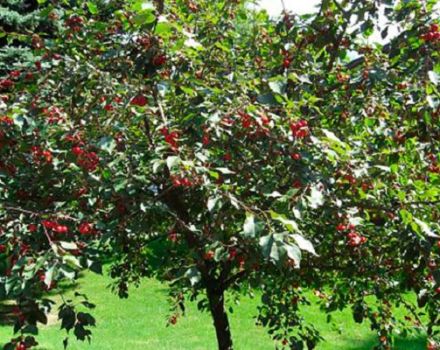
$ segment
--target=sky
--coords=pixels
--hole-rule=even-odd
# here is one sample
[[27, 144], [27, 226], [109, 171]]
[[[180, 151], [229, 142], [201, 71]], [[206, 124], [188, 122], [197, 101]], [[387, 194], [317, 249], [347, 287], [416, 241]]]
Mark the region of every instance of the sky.
[[[317, 11], [317, 7], [321, 2], [321, 0], [284, 0], [285, 8], [297, 14], [301, 14], [312, 13]], [[259, 2], [261, 7], [265, 9], [272, 16], [279, 15], [282, 11], [282, 0], [260, 0]], [[389, 28], [389, 33], [390, 37], [384, 39], [382, 39], [379, 32], [375, 32], [369, 39], [369, 41], [383, 43], [387, 42], [389, 38], [396, 35], [398, 31], [396, 27]], [[381, 20], [380, 25], [384, 24]]]
[[[285, 5], [287, 9], [292, 11], [298, 14], [302, 14], [309, 13], [314, 11], [316, 5], [321, 2], [318, 0], [284, 0]], [[282, 12], [282, 0], [260, 0], [260, 6], [266, 9], [270, 15], [276, 15]]]

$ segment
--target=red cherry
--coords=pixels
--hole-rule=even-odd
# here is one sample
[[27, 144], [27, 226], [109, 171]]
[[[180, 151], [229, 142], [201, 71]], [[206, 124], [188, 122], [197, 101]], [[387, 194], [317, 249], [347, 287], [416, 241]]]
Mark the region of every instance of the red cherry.
[[345, 231], [347, 228], [347, 226], [343, 224], [339, 224], [336, 228], [337, 231]]
[[46, 150], [42, 152], [42, 155], [45, 159], [47, 163], [51, 163], [52, 161], [52, 153], [50, 151]]
[[299, 189], [303, 186], [302, 185], [300, 181], [299, 180], [295, 180], [292, 185], [294, 188]]
[[261, 115], [260, 119], [262, 124], [265, 125], [271, 124], [270, 123], [270, 119], [269, 117], [265, 115]]
[[205, 261], [206, 260], [212, 260], [214, 258], [215, 254], [211, 249], [210, 251], [206, 252], [203, 257]]
[[79, 225], [78, 230], [80, 234], [87, 235], [93, 233], [93, 228], [91, 224], [87, 222], [84, 222]]
[[204, 145], [206, 146], [209, 145], [210, 142], [209, 135], [207, 135], [205, 134], [202, 139], [203, 146]]
[[64, 234], [68, 232], [68, 227], [64, 225], [57, 225], [52, 229], [56, 232], [62, 234]]
[[47, 220], [43, 220], [42, 223], [43, 226], [48, 229], [53, 229], [57, 224], [55, 222]]
[[0, 254], [1, 254], [5, 253], [7, 248], [6, 249], [6, 245], [0, 244]]
[[189, 187], [193, 184], [192, 183], [188, 178], [183, 178], [181, 181], [181, 184], [184, 186]]
[[147, 105], [148, 101], [146, 97], [140, 94], [136, 96], [130, 101], [131, 105], [139, 106], [142, 107], [146, 105]]
[[37, 231], [37, 225], [33, 224], [29, 224], [27, 228], [28, 228], [29, 232], [31, 232], [32, 233]]
[[301, 154], [297, 153], [293, 153], [292, 155], [291, 153], [291, 158], [294, 160], [301, 160], [302, 158]]
[[27, 348], [26, 344], [23, 342], [21, 342], [17, 344], [16, 349], [17, 350], [26, 350]]
[[74, 146], [73, 148], [72, 146], [72, 153], [76, 155], [77, 156], [81, 155], [81, 154], [85, 152], [78, 146]]
[[431, 24], [430, 29], [431, 32], [438, 32], [439, 30], [439, 25], [437, 24]]
[[16, 78], [20, 76], [21, 74], [22, 73], [18, 70], [13, 70], [15, 71], [12, 71], [9, 73], [10, 77]]
[[237, 255], [237, 249], [235, 248], [230, 248], [229, 251], [229, 260], [233, 260]]
[[283, 67], [287, 69], [287, 67], [288, 69], [291, 63], [290, 59], [286, 58], [283, 60]]
[[165, 55], [161, 54], [163, 55], [158, 55], [154, 57], [152, 63], [156, 66], [160, 66], [166, 63], [167, 60]]
[[437, 266], [436, 262], [434, 260], [430, 260], [428, 263], [428, 267], [431, 269], [435, 269]]

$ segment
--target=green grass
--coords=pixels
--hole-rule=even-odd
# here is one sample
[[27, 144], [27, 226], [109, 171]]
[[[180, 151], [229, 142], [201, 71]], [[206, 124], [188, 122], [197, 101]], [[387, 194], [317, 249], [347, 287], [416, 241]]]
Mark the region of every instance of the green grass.
[[[76, 350], [118, 350], [122, 349], [137, 350], [208, 350], [216, 349], [215, 334], [208, 314], [199, 312], [194, 304], [187, 305], [187, 314], [174, 326], [166, 327], [166, 323], [169, 306], [165, 287], [155, 280], [146, 280], [140, 288], [131, 290], [130, 297], [126, 300], [121, 300], [107, 288], [110, 281], [107, 277], [103, 277], [92, 274], [87, 274], [80, 280], [79, 291], [87, 294], [91, 302], [96, 302], [97, 308], [92, 312], [97, 321], [97, 326], [93, 331], [93, 339], [91, 344], [78, 342], [72, 338], [69, 349]], [[375, 337], [366, 324], [359, 325], [354, 323], [349, 311], [334, 313], [334, 325], [326, 323], [325, 317], [315, 305], [305, 309], [305, 317], [321, 331], [326, 341], [319, 346], [317, 350], [361, 350], [372, 349], [375, 343]], [[254, 299], [244, 298], [239, 306], [234, 306], [234, 313], [230, 315], [235, 346], [236, 350], [261, 350], [274, 349], [274, 345], [263, 328], [255, 326], [254, 319], [258, 300]], [[59, 324], [41, 327], [38, 350], [62, 350], [62, 342], [65, 332], [59, 330]], [[421, 350], [426, 348], [426, 339], [421, 335], [419, 338], [397, 339], [396, 349], [407, 350]], [[11, 326], [0, 326], [0, 344], [11, 337]]]

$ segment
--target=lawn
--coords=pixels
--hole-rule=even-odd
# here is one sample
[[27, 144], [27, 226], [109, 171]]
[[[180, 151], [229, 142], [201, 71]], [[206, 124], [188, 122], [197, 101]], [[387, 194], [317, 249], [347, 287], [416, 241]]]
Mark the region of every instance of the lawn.
[[[168, 309], [166, 289], [159, 282], [152, 280], [145, 281], [140, 288], [132, 290], [129, 299], [122, 300], [108, 290], [109, 278], [87, 273], [80, 281], [77, 290], [87, 294], [92, 302], [99, 304], [93, 312], [97, 320], [97, 326], [93, 331], [93, 339], [91, 344], [72, 341], [69, 350], [118, 350], [122, 349], [137, 350], [206, 350], [215, 349], [215, 335], [208, 315], [198, 312], [194, 304], [188, 305], [187, 315], [174, 326], [166, 327], [166, 320]], [[317, 350], [362, 350], [371, 349], [375, 343], [375, 337], [366, 324], [359, 325], [354, 323], [349, 312], [341, 312], [334, 315], [335, 325], [325, 323], [325, 317], [315, 306], [305, 309], [305, 316], [321, 330], [326, 341], [319, 346]], [[256, 313], [257, 300], [245, 298], [240, 305], [235, 307], [231, 319], [236, 350], [261, 350], [274, 349], [274, 345], [263, 328], [255, 326], [253, 319]], [[64, 333], [59, 331], [59, 324], [42, 327], [39, 339], [40, 345], [37, 350], [61, 350]], [[424, 337], [398, 340], [395, 348], [405, 350], [421, 350], [426, 348]], [[0, 343], [10, 338], [12, 328], [0, 325]]]

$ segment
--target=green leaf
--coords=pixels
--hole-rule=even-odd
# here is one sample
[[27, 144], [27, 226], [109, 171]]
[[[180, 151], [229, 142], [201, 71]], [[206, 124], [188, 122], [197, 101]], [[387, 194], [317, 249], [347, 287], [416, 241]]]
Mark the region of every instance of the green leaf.
[[154, 22], [156, 20], [156, 16], [154, 15], [153, 11], [147, 11], [140, 13], [135, 16], [134, 19], [135, 24], [139, 25], [138, 26], [146, 24], [150, 24]]
[[74, 250], [78, 249], [78, 247], [76, 243], [72, 242], [60, 241], [59, 243], [62, 248], [66, 250]]
[[159, 22], [156, 27], [155, 29], [155, 33], [158, 35], [163, 36], [169, 36], [172, 32], [172, 25], [168, 22]]
[[435, 238], [440, 238], [440, 236], [434, 233], [431, 229], [428, 224], [421, 220], [417, 218], [414, 218], [415, 223], [419, 226], [423, 233], [425, 233], [427, 236]]
[[48, 269], [46, 271], [44, 277], [44, 282], [47, 287], [50, 287], [52, 282], [55, 270], [55, 264]]
[[300, 230], [296, 222], [292, 220], [288, 219], [287, 219], [285, 215], [279, 214], [273, 211], [270, 211], [270, 214], [272, 218], [273, 219], [280, 222], [291, 232], [300, 232]]
[[192, 286], [196, 285], [201, 279], [201, 274], [197, 268], [196, 267], [192, 267], [188, 269], [185, 274], [185, 277], [189, 279]]
[[300, 267], [301, 255], [301, 251], [298, 246], [290, 244], [286, 244], [284, 247], [287, 253], [287, 256], [295, 262], [295, 268], [299, 268]]
[[434, 85], [438, 85], [439, 84], [440, 78], [439, 74], [437, 74], [437, 73], [433, 71], [429, 71], [428, 74], [428, 76], [430, 80]]
[[317, 255], [314, 248], [312, 243], [301, 235], [297, 234], [293, 234], [292, 236], [295, 240], [301, 250], [304, 250], [316, 256], [318, 256]]
[[113, 138], [109, 136], [104, 136], [106, 137], [102, 137], [98, 142], [97, 145], [100, 149], [109, 153], [111, 155], [116, 147], [116, 142]]
[[270, 81], [268, 85], [273, 92], [281, 95], [285, 93], [287, 84], [286, 83], [285, 81], [280, 80], [276, 80], [274, 81]]
[[247, 212], [245, 221], [243, 225], [243, 235], [246, 237], [250, 238], [254, 238], [256, 236], [258, 229], [257, 231], [257, 226], [255, 222], [255, 218], [253, 214]]
[[214, 208], [220, 198], [221, 197], [212, 197], [208, 199], [207, 204], [208, 211], [210, 211], [211, 212]]
[[89, 2], [91, 1], [87, 2], [87, 6], [89, 11], [90, 11], [91, 14], [97, 14], [99, 11], [97, 5], [93, 2]]
[[167, 167], [171, 170], [179, 165], [181, 158], [177, 156], [169, 156], [166, 160]]
[[316, 209], [324, 204], [324, 197], [322, 192], [315, 186], [314, 185], [311, 189], [310, 197], [309, 195], [307, 198], [308, 200], [311, 208], [314, 209]]

